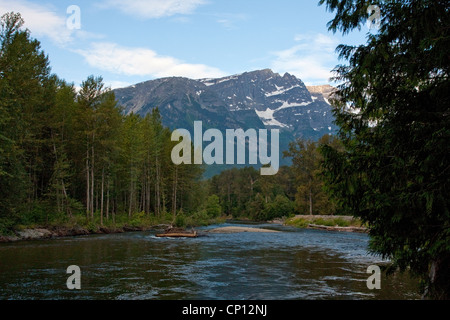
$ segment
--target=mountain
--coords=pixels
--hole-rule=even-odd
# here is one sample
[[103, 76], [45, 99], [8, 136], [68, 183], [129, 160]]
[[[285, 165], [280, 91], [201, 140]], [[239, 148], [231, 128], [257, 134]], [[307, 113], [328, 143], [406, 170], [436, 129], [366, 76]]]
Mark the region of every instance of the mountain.
[[313, 97], [302, 81], [294, 76], [287, 73], [282, 76], [268, 69], [266, 69], [218, 79], [201, 79], [200, 81], [213, 91], [225, 102], [228, 109], [236, 114], [236, 118], [239, 119], [240, 112], [247, 111], [255, 112], [266, 128], [278, 128], [290, 133], [296, 137], [302, 137], [316, 139], [327, 133], [333, 133], [335, 129], [330, 106], [328, 102], [321, 93], [316, 91]]
[[163, 124], [173, 129], [182, 128], [187, 129], [192, 132], [194, 120], [202, 121], [204, 130], [208, 128], [216, 128], [220, 130], [241, 128], [245, 130], [250, 128], [257, 129], [280, 129], [280, 151], [287, 149], [289, 142], [298, 137], [316, 140], [325, 134], [335, 132], [336, 128], [328, 99], [332, 93], [334, 87], [328, 86], [318, 86], [308, 87], [298, 78], [288, 73], [281, 75], [269, 69], [264, 69], [221, 78], [197, 80], [179, 77], [173, 77], [151, 80], [128, 87], [114, 90], [117, 100], [124, 108], [125, 114], [134, 113], [144, 115], [158, 106], [162, 117]]
[[322, 101], [324, 101], [329, 104], [329, 99], [331, 99], [334, 92], [335, 92], [336, 88], [329, 85], [319, 85], [317, 86], [307, 86], [308, 91], [310, 92], [313, 99], [318, 99]]
[[191, 128], [193, 120], [201, 120], [206, 127], [225, 128], [266, 128], [270, 129], [277, 128], [290, 133], [296, 137], [302, 137], [315, 139], [327, 133], [333, 133], [336, 128], [332, 123], [333, 118], [328, 100], [334, 88], [328, 85], [306, 87], [302, 81], [294, 76], [287, 73], [282, 76], [269, 69], [265, 69], [217, 79], [204, 79], [196, 80], [178, 77], [162, 78], [141, 83], [125, 88], [115, 90], [116, 97], [119, 103], [125, 107], [125, 113], [135, 113], [144, 115], [157, 106], [160, 110], [163, 119], [163, 123], [173, 129], [178, 128]]

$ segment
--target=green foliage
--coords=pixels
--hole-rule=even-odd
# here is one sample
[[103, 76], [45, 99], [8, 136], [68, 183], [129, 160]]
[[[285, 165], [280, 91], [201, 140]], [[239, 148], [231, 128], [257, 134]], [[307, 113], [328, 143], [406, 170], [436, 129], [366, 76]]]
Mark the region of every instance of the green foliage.
[[186, 223], [187, 226], [204, 226], [209, 225], [211, 221], [211, 217], [207, 212], [206, 210], [201, 210], [196, 212], [189, 217], [189, 221], [187, 222]]
[[290, 214], [294, 211], [292, 202], [295, 192], [295, 188], [294, 175], [290, 167], [285, 166], [280, 168], [278, 174], [274, 176], [261, 176], [258, 170], [250, 167], [240, 169], [234, 168], [229, 170], [223, 171], [209, 180], [209, 191], [211, 195], [217, 196], [222, 212], [235, 218], [248, 218], [261, 221], [268, 220]]
[[277, 218], [287, 217], [293, 214], [294, 212], [294, 203], [287, 198], [286, 196], [282, 195], [276, 195], [275, 200], [266, 204], [264, 209], [265, 213], [265, 220], [271, 220]]
[[308, 223], [312, 223], [306, 219], [302, 218], [290, 218], [285, 221], [285, 225], [291, 226], [299, 228], [304, 228], [308, 227]]
[[85, 227], [86, 227], [86, 228], [89, 232], [94, 233], [98, 231], [98, 225], [95, 221], [91, 220], [88, 220]]
[[20, 210], [29, 210], [30, 206], [26, 206], [27, 199], [33, 199], [43, 191], [39, 186], [39, 181], [29, 182], [29, 176], [39, 177], [48, 172], [43, 163], [45, 157], [42, 130], [45, 126], [43, 122], [48, 106], [45, 102], [46, 86], [49, 79], [48, 59], [40, 49], [40, 43], [36, 40], [31, 39], [29, 32], [22, 29], [24, 22], [18, 13], [6, 13], [1, 17], [0, 24], [0, 152], [0, 217], [13, 220]]
[[26, 212], [20, 216], [20, 224], [25, 225], [35, 225], [44, 224], [48, 221], [48, 217], [49, 209], [47, 204], [42, 202], [40, 203], [38, 202], [34, 203], [34, 204], [32, 209]]
[[0, 217], [0, 235], [13, 235], [14, 232], [13, 232], [15, 224], [15, 223], [12, 219], [3, 217]]
[[215, 218], [221, 215], [222, 209], [219, 202], [219, 197], [216, 195], [212, 195], [208, 197], [206, 201], [205, 210], [208, 216], [214, 218]]
[[[51, 74], [48, 61], [37, 40], [31, 38], [29, 30], [22, 30], [23, 22], [20, 14], [9, 13], [2, 16], [0, 26], [0, 206], [0, 217], [6, 230], [15, 224], [50, 224], [56, 221], [69, 221], [83, 211], [91, 229], [96, 225], [105, 225], [112, 222], [137, 224], [148, 224], [152, 215], [155, 220], [164, 218], [166, 209], [175, 212], [183, 209], [185, 213], [196, 212], [202, 205], [201, 200], [205, 189], [200, 186], [201, 168], [196, 165], [185, 165], [175, 166], [170, 159], [171, 150], [174, 144], [171, 140], [171, 131], [161, 125], [161, 117], [157, 108], [144, 117], [132, 114], [123, 116], [122, 108], [118, 106], [113, 92], [105, 86], [101, 77], [89, 76], [82, 84], [79, 92], [71, 85]], [[218, 212], [211, 208], [213, 215]], [[142, 211], [146, 218], [140, 216]]]
[[267, 217], [266, 215], [265, 206], [265, 201], [263, 197], [259, 192], [254, 198], [255, 199], [251, 200], [248, 206], [248, 210], [250, 213], [253, 220], [258, 221], [265, 221]]
[[178, 213], [176, 216], [174, 224], [177, 227], [186, 227], [186, 219], [185, 215], [181, 212], [182, 213]]
[[127, 224], [133, 227], [143, 226], [146, 216], [145, 212], [136, 212], [138, 213], [134, 213], [130, 219], [129, 218]]
[[309, 217], [295, 216], [297, 217], [290, 218], [285, 221], [286, 225], [292, 226], [300, 228], [306, 228], [310, 224], [320, 225], [334, 227], [332, 226], [345, 227], [353, 226], [356, 227], [361, 227], [361, 221], [358, 219], [347, 220], [340, 217], [333, 217], [327, 216], [322, 218], [316, 217]]
[[[449, 58], [450, 40], [448, 33], [450, 14], [448, 1], [376, 1], [382, 15], [378, 32], [367, 35], [367, 44], [356, 47], [343, 45], [337, 47], [341, 57], [349, 64], [336, 67], [337, 79], [341, 84], [333, 102], [336, 121], [340, 128], [339, 136], [343, 143], [344, 151], [326, 145], [322, 148], [327, 188], [341, 209], [361, 218], [370, 228], [370, 251], [392, 260], [401, 270], [409, 270], [423, 280], [427, 289], [426, 296], [433, 298], [450, 298], [450, 292], [450, 244], [449, 176], [450, 104]], [[329, 25], [332, 31], [350, 32], [368, 19], [367, 1], [341, 0], [320, 0], [336, 15]]]
[[284, 157], [292, 157], [292, 169], [295, 174], [295, 179], [297, 186], [295, 197], [295, 203], [296, 211], [302, 214], [333, 214], [337, 213], [335, 203], [330, 199], [325, 191], [322, 177], [323, 171], [321, 166], [323, 158], [319, 151], [319, 147], [329, 145], [337, 148], [341, 148], [339, 141], [334, 137], [325, 134], [319, 141], [306, 141], [300, 138], [295, 141], [290, 143], [289, 150], [284, 152]]

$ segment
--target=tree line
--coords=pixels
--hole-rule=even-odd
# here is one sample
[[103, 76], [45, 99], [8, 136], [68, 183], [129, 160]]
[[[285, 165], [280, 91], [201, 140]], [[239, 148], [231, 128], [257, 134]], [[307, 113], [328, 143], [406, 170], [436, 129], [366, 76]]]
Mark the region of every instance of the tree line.
[[367, 34], [366, 43], [358, 46], [341, 45], [336, 49], [342, 61], [347, 62], [335, 68], [335, 79], [340, 83], [333, 102], [334, 114], [343, 148], [323, 147], [325, 183], [329, 192], [339, 207], [351, 214], [359, 217], [370, 227], [370, 251], [392, 261], [392, 269], [408, 270], [421, 280], [424, 297], [439, 299], [450, 299], [450, 146], [450, 83], [449, 79], [450, 63], [449, 48], [450, 5], [448, 1], [441, 0], [389, 1], [339, 0], [320, 0], [335, 16], [328, 24], [330, 31], [346, 34], [369, 22], [373, 25], [373, 8], [378, 9], [377, 29]]
[[130, 217], [137, 212], [159, 216], [167, 212], [174, 214], [181, 210], [190, 211], [198, 207], [200, 200], [197, 194], [202, 170], [199, 166], [175, 166], [169, 158], [173, 144], [170, 130], [161, 124], [161, 117], [157, 108], [144, 117], [133, 114], [124, 115], [111, 90], [105, 86], [101, 77], [90, 76], [82, 82], [80, 90], [51, 73], [48, 58], [41, 48], [38, 40], [32, 39], [28, 30], [24, 30], [22, 17], [16, 13], [7, 13], [1, 17], [0, 44], [0, 229], [9, 229], [16, 224], [46, 223], [57, 218], [70, 218], [83, 211], [87, 220], [114, 220], [117, 213], [125, 213]]
[[325, 135], [317, 141], [299, 138], [289, 144], [289, 149], [284, 152], [284, 157], [292, 158], [292, 166], [282, 166], [277, 174], [273, 176], [263, 176], [253, 167], [239, 169], [235, 168], [224, 171], [210, 179], [210, 193], [216, 195], [220, 202], [223, 212], [237, 218], [243, 217], [261, 221], [271, 220], [296, 214], [329, 215], [345, 213], [338, 208], [328, 195], [324, 181], [324, 174], [322, 166], [323, 157], [319, 149], [325, 145], [341, 149], [341, 144], [337, 138], [329, 135]]

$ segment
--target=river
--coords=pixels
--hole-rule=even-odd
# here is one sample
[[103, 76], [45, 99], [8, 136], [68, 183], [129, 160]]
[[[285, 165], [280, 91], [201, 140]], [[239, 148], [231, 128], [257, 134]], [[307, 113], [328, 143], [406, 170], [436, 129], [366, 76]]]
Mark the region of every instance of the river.
[[[366, 282], [369, 276], [366, 269], [371, 265], [383, 265], [382, 259], [367, 254], [368, 238], [367, 234], [337, 232], [295, 228], [269, 224], [245, 224], [246, 227], [270, 228], [283, 232], [273, 233], [235, 233], [227, 234], [211, 233], [204, 237], [171, 239], [154, 237], [154, 231], [76, 237], [0, 244], [0, 299], [185, 299], [232, 300], [273, 299], [277, 300], [298, 299], [418, 299], [416, 283], [406, 275], [398, 274], [389, 277], [381, 276], [381, 289], [368, 289]], [[65, 272], [69, 265], [78, 265], [81, 271], [81, 290], [69, 290], [65, 284], [69, 275]], [[227, 223], [220, 226], [242, 226], [237, 223]], [[219, 226], [199, 228], [203, 230]]]

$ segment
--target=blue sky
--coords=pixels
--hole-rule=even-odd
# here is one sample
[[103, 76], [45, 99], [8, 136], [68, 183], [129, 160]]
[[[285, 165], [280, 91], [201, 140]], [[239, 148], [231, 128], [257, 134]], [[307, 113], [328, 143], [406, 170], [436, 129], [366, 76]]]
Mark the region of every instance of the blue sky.
[[[107, 85], [113, 88], [121, 87], [156, 78], [170, 76], [182, 76], [195, 79], [225, 76], [260, 69], [269, 68], [282, 74], [288, 72], [297, 76], [308, 85], [327, 84], [333, 67], [339, 63], [335, 49], [339, 43], [354, 44], [364, 43], [368, 29], [363, 25], [361, 31], [345, 36], [328, 32], [326, 24], [334, 16], [323, 6], [318, 6], [318, 0], [146, 0], [125, 1], [115, 0], [95, 0], [87, 1], [65, 0], [0, 0], [0, 12], [15, 11], [21, 13], [32, 36], [41, 41], [42, 48], [48, 55], [54, 73], [77, 86], [90, 75], [101, 75]], [[67, 27], [68, 20], [71, 27], [77, 20], [81, 22], [79, 30]], [[74, 15], [74, 11], [66, 10], [73, 5], [79, 8], [79, 16]]]

